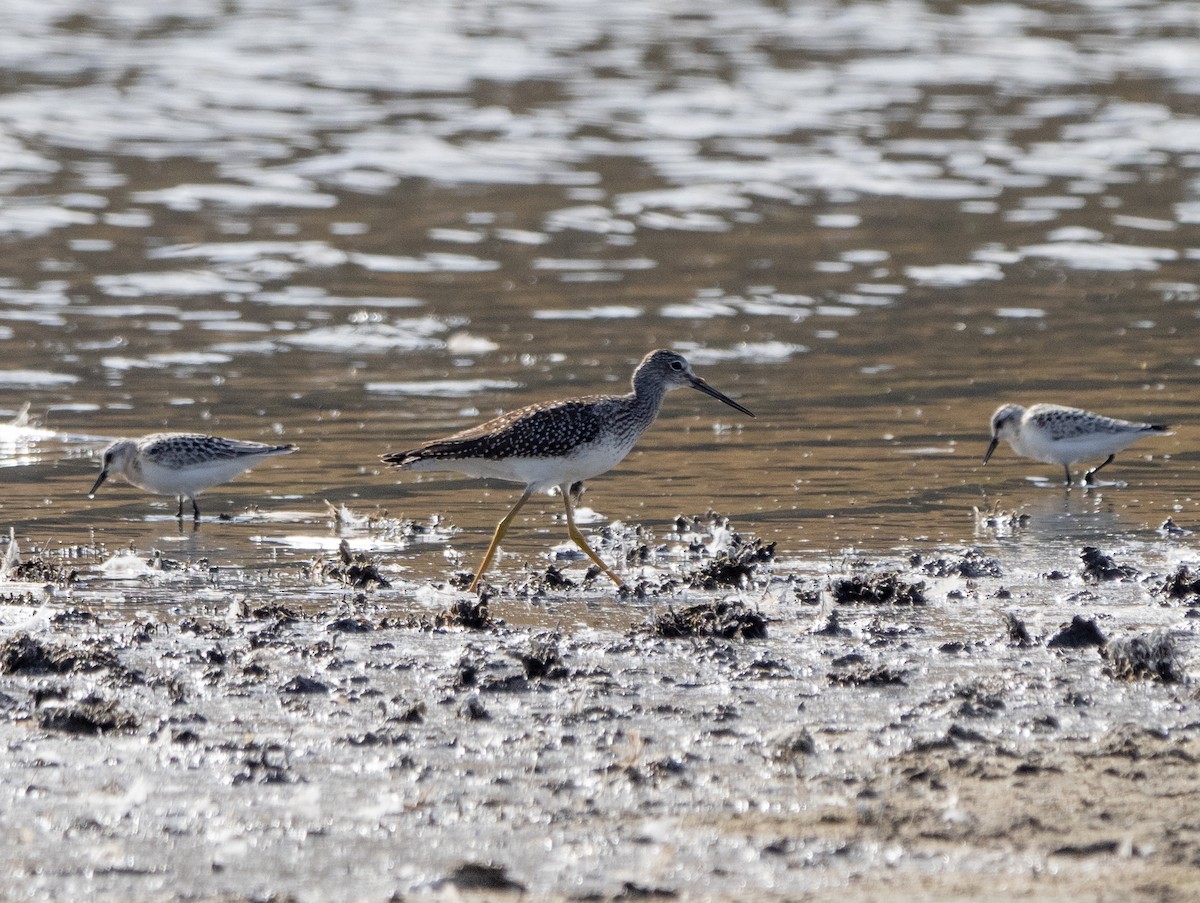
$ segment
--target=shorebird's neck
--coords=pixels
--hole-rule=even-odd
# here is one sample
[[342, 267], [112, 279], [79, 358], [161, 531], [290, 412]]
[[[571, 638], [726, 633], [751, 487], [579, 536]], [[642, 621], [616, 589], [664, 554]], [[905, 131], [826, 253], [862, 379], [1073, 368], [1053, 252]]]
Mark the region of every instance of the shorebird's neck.
[[612, 397], [603, 415], [606, 421], [605, 428], [631, 445], [657, 418], [667, 388], [663, 381], [652, 374], [636, 371], [633, 376], [631, 393]]
[[668, 389], [666, 384], [657, 373], [650, 372], [645, 368], [639, 368], [632, 376], [632, 393], [626, 396], [630, 403], [631, 407], [644, 412], [652, 419], [657, 415]]

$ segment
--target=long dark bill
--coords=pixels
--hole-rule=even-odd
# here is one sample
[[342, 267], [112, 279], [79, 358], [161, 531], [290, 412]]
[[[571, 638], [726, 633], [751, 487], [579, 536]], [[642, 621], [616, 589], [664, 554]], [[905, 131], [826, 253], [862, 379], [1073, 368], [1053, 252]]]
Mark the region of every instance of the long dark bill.
[[986, 464], [989, 460], [996, 448], [1000, 440], [998, 437], [993, 437], [983, 458], [983, 463]]
[[101, 471], [99, 475], [88, 494], [89, 497], [93, 497], [98, 489], [105, 481], [108, 477], [108, 471], [106, 469]]
[[753, 418], [755, 416], [751, 411], [712, 387], [705, 381], [702, 378], [693, 376], [691, 382], [692, 387], [728, 405]]

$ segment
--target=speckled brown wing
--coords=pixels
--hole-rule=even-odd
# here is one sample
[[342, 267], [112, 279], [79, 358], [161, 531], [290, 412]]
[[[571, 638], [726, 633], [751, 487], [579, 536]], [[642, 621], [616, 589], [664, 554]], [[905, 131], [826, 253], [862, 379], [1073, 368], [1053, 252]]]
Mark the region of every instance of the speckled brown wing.
[[597, 440], [604, 430], [603, 395], [532, 406], [509, 412], [492, 420], [412, 450], [384, 455], [381, 460], [393, 465], [402, 467], [424, 460], [454, 460], [466, 458], [503, 459], [507, 458], [567, 456], [577, 448]]

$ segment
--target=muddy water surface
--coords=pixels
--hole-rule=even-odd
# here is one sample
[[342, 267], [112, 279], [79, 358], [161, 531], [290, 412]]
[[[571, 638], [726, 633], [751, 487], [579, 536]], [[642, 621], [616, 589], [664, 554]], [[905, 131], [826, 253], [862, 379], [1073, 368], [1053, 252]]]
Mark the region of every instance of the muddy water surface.
[[[432, 585], [477, 561], [498, 517], [516, 497], [504, 486], [435, 475], [397, 479], [377, 456], [546, 398], [623, 389], [640, 356], [659, 345], [688, 354], [698, 372], [758, 415], [749, 420], [697, 393], [671, 395], [656, 426], [620, 467], [589, 485], [586, 530], [610, 529], [617, 554], [644, 542], [662, 548], [640, 573], [659, 587], [685, 561], [675, 515], [722, 512], [739, 531], [777, 545], [775, 562], [756, 571], [743, 599], [786, 622], [770, 652], [713, 652], [719, 663], [691, 683], [726, 679], [719, 656], [781, 662], [824, 689], [826, 670], [808, 672], [824, 584], [860, 559], [930, 580], [922, 564], [976, 545], [1001, 568], [983, 588], [937, 585], [921, 615], [919, 653], [899, 645], [887, 655], [931, 654], [945, 643], [1002, 642], [1002, 609], [1014, 606], [1043, 640], [1077, 612], [1111, 619], [1119, 631], [1170, 627], [1190, 655], [1192, 634], [1183, 609], [1160, 606], [1149, 585], [1098, 595], [1083, 582], [1078, 552], [1089, 545], [1160, 577], [1196, 559], [1200, 457], [1196, 452], [1197, 313], [1200, 310], [1200, 14], [1188, 3], [194, 3], [167, 15], [159, 3], [16, 2], [0, 50], [0, 528], [11, 528], [25, 557], [78, 571], [74, 585], [14, 587], [6, 630], [39, 625], [41, 605], [108, 609], [105, 631], [149, 617], [168, 631], [197, 612], [238, 623], [241, 602], [266, 596], [326, 616], [358, 592], [313, 575], [312, 559], [350, 549], [375, 556], [391, 590], [370, 590], [371, 617], [429, 617], [448, 597]], [[301, 447], [201, 500], [208, 518], [196, 529], [171, 517], [175, 504], [118, 484], [86, 499], [101, 449], [114, 436], [196, 429]], [[989, 413], [1001, 402], [1057, 401], [1176, 427], [1123, 453], [1091, 492], [1063, 490], [1055, 467], [1020, 460], [1003, 447], [985, 469]], [[607, 588], [507, 600], [502, 616], [523, 631], [570, 626], [585, 656], [625, 654], [606, 645], [660, 604], [628, 598], [617, 609]], [[537, 500], [505, 544], [501, 588], [542, 571], [565, 539], [556, 499]], [[626, 876], [635, 886], [699, 893], [711, 878], [696, 878], [703, 843], [685, 843], [684, 866]], [[410, 666], [453, 687], [460, 640], [387, 636], [427, 650]], [[456, 857], [433, 866], [384, 867], [363, 896], [429, 887]], [[802, 891], [806, 847], [750, 848], [755, 862], [778, 855], [781, 870], [756, 885]], [[465, 850], [458, 860], [504, 859], [539, 893], [570, 893], [506, 846]], [[1071, 735], [1090, 743], [1147, 706], [1144, 685]], [[830, 881], [906, 856], [880, 838], [856, 866], [835, 868], [844, 838], [829, 841]], [[1194, 721], [1186, 694], [1157, 697], [1155, 731]], [[672, 816], [705, 810], [707, 776], [670, 801]], [[958, 668], [926, 673], [905, 705], [915, 712]], [[1035, 705], [1060, 707], [1062, 675], [1033, 679]], [[161, 654], [219, 668], [209, 649], [166, 641]], [[614, 895], [623, 886], [590, 865], [572, 886]], [[984, 655], [995, 681], [1024, 667], [1021, 651]], [[1012, 875], [1045, 867], [1039, 840], [1029, 861], [991, 851]], [[872, 775], [875, 762], [832, 755], [821, 769]], [[999, 730], [1035, 731], [1043, 714], [1016, 714]], [[685, 684], [683, 649], [654, 664]], [[884, 629], [866, 616], [840, 655]], [[801, 705], [772, 703], [755, 730]], [[646, 828], [646, 851], [668, 842], [659, 823]], [[247, 890], [230, 883], [196, 884], [205, 894]], [[113, 899], [164, 890], [120, 884]], [[1085, 678], [1110, 688], [1093, 654]], [[641, 762], [637, 739], [612, 760]], [[841, 693], [817, 710], [834, 714], [853, 694]], [[25, 731], [30, 712], [17, 706], [11, 730]], [[944, 824], [966, 824], [946, 796]], [[672, 744], [688, 736], [687, 717], [672, 726]]]

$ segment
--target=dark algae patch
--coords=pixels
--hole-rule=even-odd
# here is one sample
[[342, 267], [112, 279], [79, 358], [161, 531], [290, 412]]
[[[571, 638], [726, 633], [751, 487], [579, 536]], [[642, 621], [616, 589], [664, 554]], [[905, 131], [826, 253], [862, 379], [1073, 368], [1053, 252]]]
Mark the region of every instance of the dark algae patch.
[[38, 713], [38, 722], [43, 729], [72, 734], [92, 735], [110, 732], [126, 732], [138, 730], [138, 719], [123, 709], [114, 701], [90, 695], [78, 702], [46, 707]]
[[853, 655], [833, 662], [839, 668], [828, 673], [827, 678], [832, 686], [853, 687], [907, 686], [907, 675], [905, 671], [880, 664], [873, 665], [861, 660], [861, 656]]
[[1200, 574], [1187, 565], [1180, 565], [1175, 572], [1166, 577], [1160, 585], [1155, 588], [1155, 592], [1170, 600], [1186, 600], [1190, 604], [1195, 603], [1200, 595]]
[[738, 537], [729, 550], [719, 551], [715, 557], [704, 562], [689, 578], [690, 585], [695, 588], [710, 590], [745, 587], [751, 585], [755, 571], [759, 564], [771, 561], [774, 557], [775, 543], [764, 544], [759, 538], [744, 542]]
[[53, 584], [59, 586], [70, 586], [78, 580], [78, 571], [74, 568], [65, 567], [46, 560], [39, 556], [34, 556], [21, 561], [10, 567], [6, 574], [7, 578], [14, 581], [44, 583]]
[[361, 552], [352, 551], [347, 541], [343, 539], [339, 544], [338, 557], [334, 559], [318, 559], [309, 567], [313, 580], [331, 580], [356, 589], [368, 589], [372, 587], [388, 588], [392, 583], [379, 571], [379, 561]]
[[516, 594], [523, 597], [541, 597], [563, 592], [576, 587], [575, 582], [569, 578], [557, 567], [553, 565], [548, 565], [544, 572], [533, 576], [515, 589]]
[[329, 692], [329, 686], [318, 679], [301, 675], [297, 675], [290, 680], [280, 688], [283, 693], [296, 694], [324, 694]]
[[830, 586], [835, 602], [845, 605], [863, 604], [880, 605], [925, 605], [924, 582], [910, 583], [902, 579], [898, 572], [884, 572], [865, 576], [859, 575], [834, 580]]
[[434, 623], [437, 628], [460, 628], [470, 630], [487, 630], [496, 626], [497, 622], [491, 618], [489, 611], [489, 593], [486, 588], [478, 597], [456, 600], [440, 613], [435, 616]]
[[1023, 648], [1033, 645], [1033, 641], [1026, 624], [1015, 612], [1007, 611], [1002, 613], [1005, 625], [1008, 642]]
[[767, 636], [767, 619], [758, 612], [749, 610], [742, 602], [718, 601], [709, 603], [702, 603], [678, 609], [669, 606], [666, 612], [657, 615], [640, 629], [653, 635], [668, 638], [703, 637], [762, 639]]
[[42, 642], [24, 633], [18, 633], [5, 640], [0, 646], [0, 673], [6, 674], [27, 673], [55, 673], [60, 674], [80, 671], [86, 672], [114, 667], [118, 661], [111, 651], [96, 644], [80, 648]]
[[568, 675], [568, 671], [563, 662], [559, 648], [560, 636], [556, 633], [542, 633], [530, 638], [528, 650], [513, 654], [521, 662], [526, 679], [562, 679]]
[[1147, 634], [1111, 639], [1102, 650], [1102, 654], [1107, 663], [1105, 671], [1115, 678], [1131, 680], [1138, 679], [1154, 679], [1167, 683], [1183, 682], [1185, 675], [1178, 647], [1171, 633], [1165, 630], [1158, 630]]
[[940, 557], [930, 560], [925, 560], [920, 556], [914, 556], [912, 564], [920, 568], [922, 573], [932, 577], [944, 578], [957, 576], [969, 579], [997, 578], [1003, 575], [998, 559], [986, 555], [978, 549], [972, 548], [958, 556], [948, 557]]

